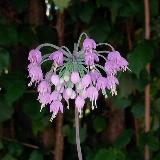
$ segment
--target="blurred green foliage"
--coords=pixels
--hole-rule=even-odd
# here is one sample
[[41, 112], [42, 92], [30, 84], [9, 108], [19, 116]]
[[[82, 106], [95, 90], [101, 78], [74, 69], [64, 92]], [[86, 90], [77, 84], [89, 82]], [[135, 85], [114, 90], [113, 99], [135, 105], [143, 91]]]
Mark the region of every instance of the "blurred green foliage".
[[[42, 1], [41, 7], [38, 3], [35, 9], [42, 7], [43, 9], [42, 15], [35, 15], [38, 17], [43, 17], [43, 21], [35, 26], [28, 20], [33, 18], [28, 14], [32, 5], [32, 0], [0, 0], [0, 85], [1, 89], [0, 94], [0, 160], [49, 160], [53, 159], [53, 154], [51, 151], [54, 145], [54, 134], [50, 137], [52, 144], [46, 147], [43, 143], [43, 133], [50, 129], [55, 133], [55, 124], [49, 122], [50, 113], [46, 108], [39, 114], [40, 105], [37, 101], [37, 95], [34, 88], [31, 89], [26, 86], [29, 81], [27, 73], [27, 60], [28, 52], [32, 47], [44, 42], [48, 42], [58, 44], [57, 33], [55, 27], [57, 11], [61, 10], [65, 10], [65, 44], [72, 49], [74, 42], [82, 31], [86, 32], [98, 42], [109, 42], [128, 59], [131, 72], [119, 75], [120, 83], [118, 96], [107, 99], [112, 102], [114, 109], [123, 113], [124, 123], [124, 128], [112, 145], [106, 139], [107, 129], [112, 123], [109, 118], [114, 115], [110, 115], [109, 105], [100, 97], [98, 104], [99, 108], [92, 111], [86, 110], [82, 122], [80, 133], [82, 149], [86, 160], [142, 160], [144, 145], [148, 143], [151, 153], [151, 160], [160, 160], [160, 154], [159, 152], [160, 148], [160, 120], [159, 116], [160, 110], [160, 56], [159, 52], [160, 28], [160, 9], [158, 0], [150, 0], [151, 18], [151, 39], [147, 41], [144, 38], [144, 6], [143, 1], [135, 0], [80, 0], [50, 0], [52, 20], [45, 16], [45, 1]], [[65, 160], [70, 159], [70, 160], [77, 159], [75, 141], [74, 118], [74, 114], [72, 110], [69, 111], [65, 110], [63, 132], [65, 141], [64, 148], [64, 154]], [[147, 83], [151, 83], [151, 131], [147, 134], [144, 133], [144, 88]], [[151, 63], [151, 75], [147, 74], [145, 67], [147, 63]], [[138, 122], [138, 129], [134, 126]], [[31, 146], [33, 145], [38, 146], [37, 148]]]

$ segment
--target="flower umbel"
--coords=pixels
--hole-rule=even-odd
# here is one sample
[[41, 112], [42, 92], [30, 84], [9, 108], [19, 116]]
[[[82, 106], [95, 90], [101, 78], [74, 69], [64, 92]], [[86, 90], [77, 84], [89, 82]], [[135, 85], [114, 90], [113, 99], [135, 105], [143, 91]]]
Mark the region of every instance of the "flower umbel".
[[[90, 38], [83, 32], [78, 42], [75, 46], [72, 55], [67, 47], [59, 47], [48, 43], [40, 45], [36, 49], [30, 50], [28, 58], [29, 62], [28, 68], [29, 76], [31, 79], [29, 86], [31, 86], [34, 82], [37, 87], [37, 90], [39, 93], [38, 99], [41, 104], [41, 110], [46, 106], [44, 105], [49, 105], [52, 115], [50, 121], [52, 121], [56, 116], [58, 112], [63, 113], [63, 108], [62, 100], [64, 99], [67, 103], [67, 108], [69, 108], [69, 103], [70, 99], [75, 100], [75, 106], [79, 113], [81, 114], [87, 98], [92, 103], [91, 108], [97, 107], [97, 102], [98, 96], [100, 92], [107, 98], [106, 90], [110, 91], [112, 96], [118, 94], [116, 89], [119, 84], [117, 77], [118, 72], [129, 70], [127, 60], [121, 56], [119, 52], [114, 50], [114, 49], [111, 45], [107, 43], [97, 44], [94, 40]], [[48, 61], [52, 62], [50, 69], [47, 73], [42, 72], [41, 65]], [[53, 51], [49, 54], [41, 56], [41, 48], [46, 47], [53, 47]], [[104, 45], [108, 46], [112, 49], [108, 51], [101, 51], [97, 49], [99, 45]], [[83, 42], [82, 48], [79, 50], [79, 44], [83, 35], [86, 36]], [[105, 58], [105, 63], [103, 63]], [[103, 61], [100, 59], [103, 58]]]

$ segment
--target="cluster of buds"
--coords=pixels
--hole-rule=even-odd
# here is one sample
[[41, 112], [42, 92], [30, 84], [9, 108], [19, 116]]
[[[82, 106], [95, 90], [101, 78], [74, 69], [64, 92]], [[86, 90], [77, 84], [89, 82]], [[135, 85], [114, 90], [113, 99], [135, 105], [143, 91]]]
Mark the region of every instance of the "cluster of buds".
[[[128, 62], [121, 56], [119, 52], [114, 49], [110, 44], [106, 43], [101, 43], [97, 44], [94, 40], [89, 38], [85, 33], [81, 33], [78, 43], [74, 45], [73, 53], [70, 52], [68, 48], [64, 46], [60, 47], [47, 43], [41, 45], [34, 49], [30, 51], [28, 59], [31, 62], [28, 66], [29, 76], [31, 79], [29, 86], [30, 86], [34, 83], [36, 84], [38, 93], [39, 93], [38, 99], [41, 104], [41, 111], [46, 105], [50, 105], [50, 112], [52, 112], [52, 116], [50, 120], [51, 121], [54, 119], [59, 111], [63, 113], [63, 109], [62, 98], [67, 102], [67, 108], [69, 108], [69, 100], [74, 98], [75, 102], [75, 106], [80, 115], [87, 99], [91, 102], [91, 108], [97, 107], [96, 101], [97, 101], [99, 93], [100, 91], [107, 99], [107, 90], [111, 92], [112, 96], [118, 94], [116, 89], [119, 82], [116, 76], [118, 72], [122, 71], [126, 71], [128, 68]], [[51, 61], [52, 65], [50, 70], [44, 74], [41, 67], [44, 62]], [[42, 47], [51, 47], [55, 50], [50, 54], [42, 55], [40, 51]], [[102, 45], [109, 46], [110, 51], [99, 51], [95, 49]], [[82, 48], [79, 47], [83, 34], [85, 38], [82, 45]], [[101, 64], [104, 60], [106, 64], [102, 65]], [[101, 62], [101, 58], [103, 59]]]

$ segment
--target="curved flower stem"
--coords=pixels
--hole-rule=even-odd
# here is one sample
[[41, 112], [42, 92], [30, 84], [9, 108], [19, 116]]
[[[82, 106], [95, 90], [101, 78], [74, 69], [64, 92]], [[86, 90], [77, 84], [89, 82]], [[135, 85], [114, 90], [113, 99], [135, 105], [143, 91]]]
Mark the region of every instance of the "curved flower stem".
[[98, 46], [105, 45], [110, 47], [112, 50], [113, 51], [114, 51], [116, 50], [112, 47], [114, 46], [112, 46], [108, 43], [100, 43], [95, 46]]
[[40, 63], [41, 65], [45, 62], [49, 60], [48, 58], [46, 59], [45, 59]]
[[66, 56], [68, 56], [72, 54], [69, 52], [67, 52], [60, 47], [57, 46], [49, 43], [45, 43], [40, 45], [36, 48], [36, 49], [40, 50], [41, 48], [46, 47], [51, 47], [61, 51], [64, 53], [65, 53]]
[[83, 31], [79, 37], [76, 49], [76, 53], [77, 52], [80, 44], [80, 42], [83, 36], [87, 37], [89, 36], [85, 33]]
[[104, 56], [98, 53], [95, 53], [100, 57], [102, 57], [106, 62], [107, 60], [108, 59]]
[[110, 53], [110, 51], [97, 51], [97, 53], [101, 54], [102, 53], [106, 53], [104, 54], [109, 53]]
[[98, 64], [95, 64], [95, 66], [99, 67], [101, 69], [106, 73], [106, 71], [104, 67]]
[[84, 160], [82, 158], [82, 154], [81, 150], [80, 141], [79, 128], [79, 115], [77, 114], [79, 114], [77, 109], [75, 107], [75, 120], [76, 134], [76, 143], [77, 147], [78, 157], [79, 160]]
[[69, 49], [67, 48], [69, 47], [63, 46], [59, 48], [61, 48], [63, 49], [63, 48], [69, 53], [70, 53], [71, 56], [71, 53]]

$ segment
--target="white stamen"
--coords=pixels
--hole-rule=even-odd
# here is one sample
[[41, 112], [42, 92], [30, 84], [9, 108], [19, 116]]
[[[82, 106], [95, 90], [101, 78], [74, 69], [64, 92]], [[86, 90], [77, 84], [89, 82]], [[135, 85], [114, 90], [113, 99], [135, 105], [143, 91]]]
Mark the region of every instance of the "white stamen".
[[45, 106], [43, 103], [41, 106], [40, 113], [42, 110]]

